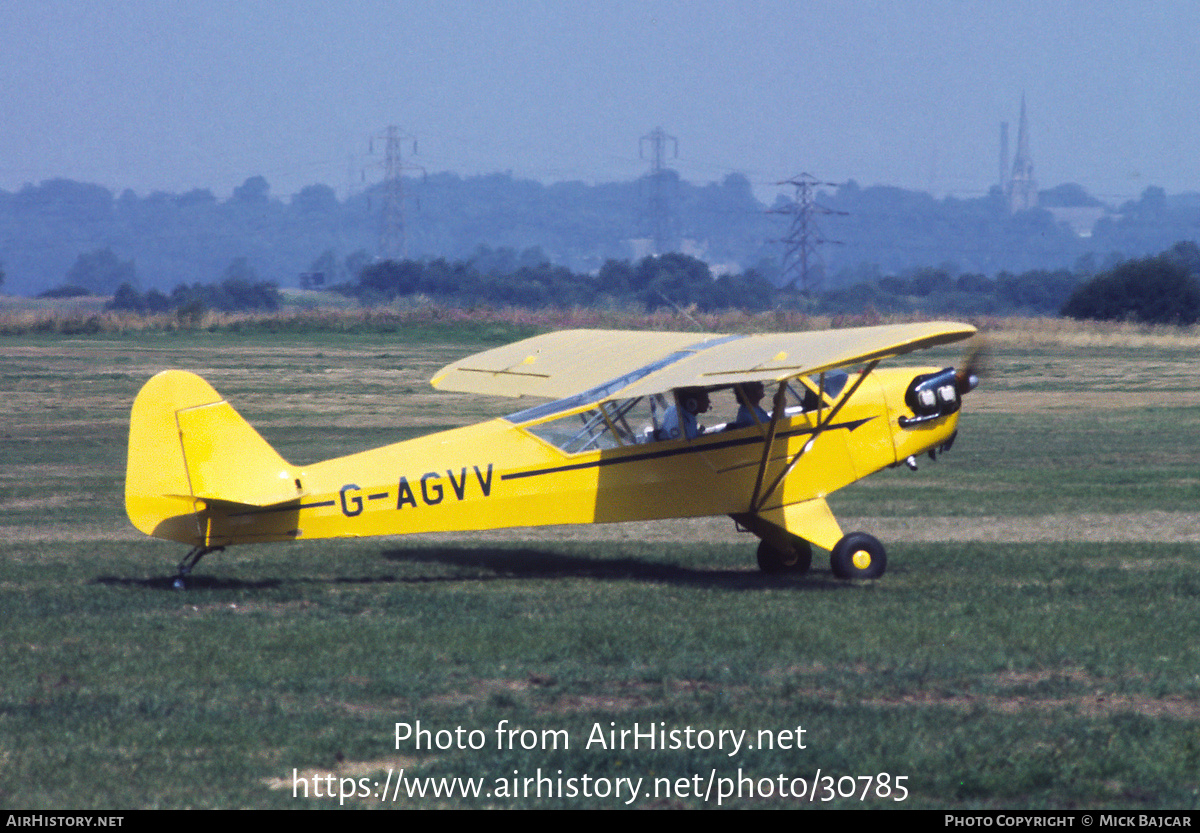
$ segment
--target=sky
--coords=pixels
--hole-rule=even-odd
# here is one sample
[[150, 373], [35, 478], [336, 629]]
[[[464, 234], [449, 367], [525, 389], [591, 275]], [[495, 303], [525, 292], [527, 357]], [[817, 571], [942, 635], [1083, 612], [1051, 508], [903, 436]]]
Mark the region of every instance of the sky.
[[771, 199], [779, 182], [804, 172], [824, 181], [896, 186], [965, 198], [982, 195], [1000, 179], [1000, 123], [1008, 121], [1010, 152], [1015, 152], [1022, 95], [1026, 98], [1035, 178], [1042, 189], [1071, 181], [1112, 204], [1137, 196], [1149, 185], [1174, 193], [1200, 190], [1200, 113], [1195, 94], [1200, 78], [1200, 3], [1102, 0], [767, 0], [744, 2], [705, 0], [273, 0], [0, 0], [6, 35], [0, 54], [0, 190], [62, 177], [147, 194], [206, 188], [223, 198], [250, 176], [265, 176], [275, 197], [288, 198], [307, 184], [326, 183], [342, 196], [382, 179], [386, 129], [399, 127], [408, 172], [505, 173], [541, 181], [627, 182], [649, 171], [651, 147], [643, 138], [660, 126], [671, 138], [664, 161], [690, 183], [718, 181], [734, 171], [748, 176], [760, 198]]

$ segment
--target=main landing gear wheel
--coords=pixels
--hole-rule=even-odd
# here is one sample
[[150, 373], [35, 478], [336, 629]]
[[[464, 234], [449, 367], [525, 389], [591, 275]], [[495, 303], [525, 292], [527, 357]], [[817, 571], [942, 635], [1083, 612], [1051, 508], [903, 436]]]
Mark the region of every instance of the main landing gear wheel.
[[866, 533], [854, 532], [841, 537], [831, 552], [831, 570], [836, 577], [843, 579], [867, 578], [871, 579], [881, 577], [886, 569], [886, 552], [879, 540]]
[[757, 562], [761, 571], [771, 574], [789, 573], [794, 574], [804, 574], [809, 570], [812, 560], [812, 547], [809, 542], [797, 536], [790, 536], [791, 547], [783, 551], [764, 540], [760, 541], [757, 552]]

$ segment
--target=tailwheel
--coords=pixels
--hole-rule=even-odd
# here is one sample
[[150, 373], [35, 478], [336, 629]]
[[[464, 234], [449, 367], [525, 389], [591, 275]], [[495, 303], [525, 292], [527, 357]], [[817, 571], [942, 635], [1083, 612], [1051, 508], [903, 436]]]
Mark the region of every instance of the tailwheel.
[[835, 576], [842, 579], [865, 578], [877, 578], [883, 575], [886, 569], [886, 551], [878, 539], [866, 533], [854, 532], [841, 537], [831, 552], [831, 569]]
[[173, 582], [174, 589], [183, 590], [187, 588], [187, 578], [198, 563], [205, 555], [215, 551], [223, 551], [225, 547], [206, 547], [196, 546], [179, 562], [177, 575]]
[[789, 536], [790, 547], [782, 549], [765, 540], [760, 541], [757, 553], [757, 562], [761, 571], [772, 574], [788, 573], [803, 574], [809, 570], [812, 560], [812, 546], [808, 541], [797, 536]]

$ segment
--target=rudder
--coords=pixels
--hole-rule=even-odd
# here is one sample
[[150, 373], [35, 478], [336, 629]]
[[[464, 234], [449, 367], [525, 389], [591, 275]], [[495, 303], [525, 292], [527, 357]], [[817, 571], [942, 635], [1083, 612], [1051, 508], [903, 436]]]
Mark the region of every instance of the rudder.
[[300, 474], [289, 464], [200, 376], [185, 371], [169, 370], [152, 377], [139, 392], [131, 412], [125, 495], [127, 513], [133, 525], [145, 534], [198, 546], [208, 544], [204, 512], [206, 501], [215, 500], [259, 506], [272, 505], [301, 497]]

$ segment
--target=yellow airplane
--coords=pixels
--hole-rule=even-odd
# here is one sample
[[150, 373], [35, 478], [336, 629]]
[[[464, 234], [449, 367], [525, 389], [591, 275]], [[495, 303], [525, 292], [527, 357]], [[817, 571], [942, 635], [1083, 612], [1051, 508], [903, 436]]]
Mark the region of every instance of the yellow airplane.
[[[501, 418], [305, 466], [288, 464], [202, 377], [180, 370], [163, 371], [144, 384], [132, 407], [125, 498], [132, 525], [148, 535], [192, 546], [178, 567], [179, 588], [203, 556], [231, 544], [727, 515], [759, 538], [758, 567], [767, 572], [805, 572], [811, 565], [812, 545], [830, 551], [832, 573], [841, 578], [877, 578], [886, 568], [886, 551], [876, 538], [860, 531], [844, 534], [826, 502], [827, 495], [875, 471], [949, 448], [955, 437], [962, 396], [978, 384], [972, 368], [876, 368], [883, 359], [971, 337], [976, 331], [966, 324], [936, 322], [786, 334], [742, 335], [584, 330], [553, 332], [471, 356], [444, 367], [431, 382], [440, 390], [549, 399]], [[760, 404], [764, 387], [773, 388], [769, 411]]]

